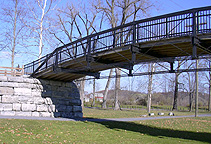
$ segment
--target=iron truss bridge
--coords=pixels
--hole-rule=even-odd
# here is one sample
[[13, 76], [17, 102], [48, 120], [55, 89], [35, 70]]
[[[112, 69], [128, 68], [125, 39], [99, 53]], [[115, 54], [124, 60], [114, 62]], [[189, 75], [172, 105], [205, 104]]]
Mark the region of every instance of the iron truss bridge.
[[197, 8], [149, 18], [129, 23], [91, 35], [85, 37], [57, 48], [51, 53], [24, 66], [25, 74], [29, 74], [33, 77], [45, 79], [64, 81], [71, 81], [82, 77], [86, 75], [93, 76], [99, 79], [100, 75], [100, 71], [116, 67], [127, 69], [129, 73], [128, 75], [132, 77], [133, 66], [136, 64], [150, 62], [167, 62], [170, 64], [168, 72], [176, 72], [173, 65], [174, 61], [179, 57], [187, 57], [191, 59], [196, 59], [202, 56], [209, 56], [211, 53], [211, 6], [206, 7]]

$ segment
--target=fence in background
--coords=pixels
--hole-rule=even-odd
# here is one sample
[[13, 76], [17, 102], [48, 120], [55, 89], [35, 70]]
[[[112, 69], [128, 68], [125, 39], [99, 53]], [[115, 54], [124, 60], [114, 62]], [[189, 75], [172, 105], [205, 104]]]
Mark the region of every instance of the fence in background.
[[20, 68], [10, 67], [0, 67], [0, 75], [7, 76], [20, 76], [24, 75], [24, 67]]

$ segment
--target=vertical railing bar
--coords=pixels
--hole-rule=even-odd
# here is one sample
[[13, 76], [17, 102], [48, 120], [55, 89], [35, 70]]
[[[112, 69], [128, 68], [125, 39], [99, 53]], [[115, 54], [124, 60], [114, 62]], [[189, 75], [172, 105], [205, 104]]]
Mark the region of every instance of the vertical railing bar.
[[113, 34], [114, 32], [113, 37], [113, 49], [115, 47], [116, 35], [116, 30], [114, 30]]
[[166, 16], [166, 37], [168, 37], [168, 18]]
[[133, 24], [133, 44], [135, 44], [137, 40], [136, 39], [136, 24]]
[[33, 74], [34, 72], [34, 60], [33, 62]]

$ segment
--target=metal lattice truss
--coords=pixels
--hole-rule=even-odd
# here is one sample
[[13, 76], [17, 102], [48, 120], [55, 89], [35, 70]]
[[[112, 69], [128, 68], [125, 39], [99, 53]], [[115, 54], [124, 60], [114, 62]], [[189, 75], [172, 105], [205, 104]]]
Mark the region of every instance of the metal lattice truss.
[[[136, 76], [137, 74], [133, 72], [133, 66], [140, 63], [157, 62], [169, 62], [169, 70], [157, 72], [154, 73], [168, 73], [179, 72], [174, 66], [174, 62], [178, 59], [183, 59], [187, 60], [200, 58], [211, 55], [211, 6], [208, 7], [198, 8], [164, 15], [145, 19], [126, 24], [115, 28], [110, 29], [94, 34], [88, 36], [57, 48], [51, 53], [37, 60], [25, 65], [25, 74], [29, 74], [34, 77], [48, 79], [67, 81], [71, 81], [87, 75], [93, 76], [100, 79], [100, 71], [116, 67], [127, 69], [129, 76]], [[185, 69], [179, 71], [196, 71], [196, 69]], [[201, 71], [211, 70], [203, 67], [203, 69], [197, 69]], [[142, 73], [146, 75], [150, 73]]]

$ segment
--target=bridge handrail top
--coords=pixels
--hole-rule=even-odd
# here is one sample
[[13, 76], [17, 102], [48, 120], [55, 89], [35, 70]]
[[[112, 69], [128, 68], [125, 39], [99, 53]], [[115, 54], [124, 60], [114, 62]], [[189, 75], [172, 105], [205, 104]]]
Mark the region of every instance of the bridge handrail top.
[[205, 7], [193, 8], [191, 9], [175, 12], [161, 15], [153, 17], [143, 19], [139, 20], [124, 24], [125, 25], [121, 25], [114, 28], [112, 28], [105, 30], [92, 34], [89, 35], [76, 40], [72, 42], [61, 46], [56, 48], [55, 50], [54, 48], [54, 51], [44, 56], [39, 59], [35, 60], [32, 62], [25, 65], [24, 66], [32, 64], [34, 62], [39, 61], [39, 60], [44, 58], [45, 57], [52, 55], [57, 51], [64, 48], [74, 44], [82, 41], [92, 37], [98, 36], [102, 34], [117, 30], [123, 28], [133, 25], [139, 24], [140, 23], [154, 20], [158, 19], [167, 18], [173, 16], [175, 16], [183, 14], [191, 13], [204, 10], [211, 10], [211, 6], [207, 6]]

